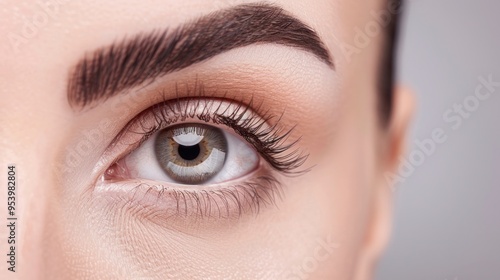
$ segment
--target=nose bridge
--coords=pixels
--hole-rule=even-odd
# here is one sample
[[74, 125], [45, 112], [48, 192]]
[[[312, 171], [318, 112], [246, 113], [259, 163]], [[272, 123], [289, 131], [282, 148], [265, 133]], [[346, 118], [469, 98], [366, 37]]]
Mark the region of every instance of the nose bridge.
[[43, 274], [41, 270], [42, 266], [42, 260], [44, 256], [43, 252], [47, 249], [44, 245], [45, 242], [43, 237], [45, 221], [46, 205], [46, 197], [43, 193], [41, 188], [27, 188], [22, 192], [21, 192], [24, 197], [22, 201], [25, 205], [22, 206], [22, 211], [20, 223], [19, 240], [19, 271], [20, 279], [42, 279], [39, 277]]
[[20, 213], [18, 221], [19, 226], [18, 237], [19, 270], [18, 274], [20, 279], [42, 279], [43, 259], [49, 255], [45, 253], [50, 250], [46, 245], [45, 231], [47, 222], [47, 209], [51, 188], [48, 188], [50, 179], [49, 173], [45, 173], [43, 169], [49, 166], [41, 164], [42, 158], [37, 158], [31, 156], [26, 158], [25, 164], [19, 166], [20, 171], [19, 196], [19, 205]]
[[[20, 135], [20, 130], [9, 132], [7, 127], [2, 135], [7, 141], [1, 147], [2, 151], [1, 168], [0, 174], [2, 183], [1, 196], [1, 214], [2, 220], [0, 228], [0, 256], [0, 279], [43, 279], [43, 259], [50, 255], [45, 252], [50, 251], [47, 245], [46, 239], [48, 226], [46, 226], [50, 219], [48, 215], [48, 199], [55, 188], [51, 188], [50, 168], [45, 154], [40, 152], [41, 147], [37, 146], [34, 135], [26, 136]], [[36, 133], [36, 131], [27, 129], [23, 133]]]
[[31, 157], [29, 161], [31, 172], [26, 184], [21, 193], [23, 197], [22, 201], [23, 205], [22, 212], [23, 217], [21, 222], [21, 252], [22, 256], [20, 266], [21, 272], [21, 279], [48, 279], [48, 275], [57, 270], [50, 278], [59, 275], [65, 275], [63, 261], [64, 225], [65, 223], [62, 218], [62, 196], [61, 192], [65, 187], [61, 185], [59, 175], [60, 169], [52, 164], [46, 164], [55, 162], [57, 149], [52, 149], [50, 142], [42, 141], [37, 149], [39, 158]]

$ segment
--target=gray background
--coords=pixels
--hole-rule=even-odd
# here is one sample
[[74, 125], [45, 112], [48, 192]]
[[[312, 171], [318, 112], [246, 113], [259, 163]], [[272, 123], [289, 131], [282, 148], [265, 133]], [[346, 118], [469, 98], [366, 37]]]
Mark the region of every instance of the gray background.
[[500, 82], [500, 0], [407, 0], [400, 40], [399, 80], [415, 89], [418, 101], [418, 111], [411, 130], [409, 152], [415, 149], [414, 140], [428, 138], [434, 128], [442, 128], [448, 137], [446, 142], [438, 145], [436, 151], [428, 157], [405, 182], [397, 185], [396, 192], [395, 226], [391, 243], [378, 269], [376, 280], [500, 280], [500, 88], [487, 100], [481, 102], [479, 107], [456, 131], [444, 120], [442, 114], [456, 103], [462, 103], [467, 96], [473, 95], [480, 76], [493, 75], [493, 80]]

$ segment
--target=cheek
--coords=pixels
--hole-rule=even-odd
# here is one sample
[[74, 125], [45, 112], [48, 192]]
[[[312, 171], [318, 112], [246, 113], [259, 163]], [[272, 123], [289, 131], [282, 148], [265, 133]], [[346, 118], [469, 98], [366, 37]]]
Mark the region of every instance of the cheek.
[[352, 270], [360, 214], [358, 196], [344, 190], [354, 188], [353, 184], [341, 185], [343, 181], [338, 174], [332, 175], [330, 166], [321, 164], [319, 168], [302, 177], [288, 179], [286, 199], [275, 209], [267, 210], [257, 216], [250, 216], [235, 223], [228, 221], [223, 226], [219, 220], [208, 221], [201, 225], [183, 224], [179, 221], [169, 221], [165, 224], [152, 223], [145, 217], [148, 213], [115, 200], [112, 207], [109, 201], [95, 201], [92, 207], [86, 210], [75, 204], [72, 212], [61, 215], [72, 218], [57, 217], [61, 221], [60, 232], [66, 232], [52, 241], [55, 254], [61, 258], [51, 258], [59, 264], [51, 263], [48, 267], [66, 268], [66, 272], [55, 275], [77, 275], [84, 278], [90, 275], [109, 278], [148, 277], [155, 279], [221, 279], [229, 277], [241, 279], [329, 279], [348, 279]]
[[[355, 124], [356, 118], [338, 124], [335, 136], [318, 138], [312, 141], [311, 161], [317, 164], [314, 169], [293, 186], [295, 206], [294, 218], [297, 222], [294, 228], [295, 232], [308, 233], [294, 242], [302, 244], [308, 241], [310, 245], [301, 252], [302, 257], [296, 266], [302, 267], [302, 271], [308, 271], [312, 279], [333, 279], [337, 277], [350, 280], [356, 268], [357, 259], [364, 244], [368, 228], [370, 208], [373, 200], [376, 174], [376, 142], [374, 129], [370, 126]], [[315, 251], [322, 250], [320, 244], [330, 244], [335, 248], [326, 258], [314, 257]], [[363, 126], [367, 129], [358, 129]]]
[[[104, 239], [116, 230], [111, 231], [108, 222], [112, 217], [104, 216], [94, 207], [76, 200], [66, 199], [57, 204], [53, 203], [49, 208], [46, 221], [47, 229], [43, 237], [44, 257], [42, 257], [45, 276], [41, 279], [125, 279], [134, 273], [134, 264], [128, 263], [112, 244]], [[78, 198], [85, 200], [82, 196]]]

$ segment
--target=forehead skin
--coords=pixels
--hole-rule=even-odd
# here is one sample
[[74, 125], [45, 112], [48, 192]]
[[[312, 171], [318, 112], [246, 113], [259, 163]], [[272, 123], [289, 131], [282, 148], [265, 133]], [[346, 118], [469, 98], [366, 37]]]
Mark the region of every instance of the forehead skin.
[[[66, 179], [57, 174], [57, 163], [78, 139], [80, 127], [92, 127], [105, 113], [105, 109], [96, 109], [95, 114], [74, 114], [66, 98], [67, 77], [70, 70], [85, 53], [128, 36], [160, 28], [175, 27], [186, 21], [229, 6], [251, 1], [226, 0], [216, 1], [199, 0], [123, 1], [75, 1], [61, 0], [57, 9], [49, 14], [37, 28], [26, 31], [25, 23], [44, 10], [36, 1], [9, 1], [3, 1], [0, 13], [0, 59], [0, 114], [1, 124], [0, 155], [19, 167], [20, 190], [19, 229], [20, 279], [117, 279], [151, 277], [152, 270], [163, 279], [170, 277], [176, 279], [288, 279], [289, 269], [303, 265], [304, 257], [314, 253], [318, 240], [333, 241], [339, 244], [334, 253], [310, 274], [312, 279], [351, 279], [358, 253], [361, 249], [369, 219], [371, 187], [378, 171], [376, 164], [378, 139], [375, 104], [377, 74], [381, 36], [374, 37], [368, 46], [348, 59], [340, 48], [343, 43], [353, 44], [357, 27], [362, 28], [373, 18], [371, 12], [384, 9], [380, 0], [342, 0], [268, 1], [282, 7], [318, 32], [334, 59], [335, 72], [308, 55], [286, 47], [264, 46], [250, 46], [221, 55], [213, 60], [214, 67], [223, 68], [235, 61], [274, 67], [271, 72], [281, 70], [282, 75], [313, 76], [317, 79], [299, 88], [289, 89], [297, 94], [279, 100], [300, 111], [300, 104], [306, 104], [309, 115], [302, 118], [291, 113], [288, 122], [298, 122], [302, 137], [317, 167], [301, 179], [294, 179], [292, 189], [280, 209], [239, 225], [229, 234], [217, 228], [200, 237], [134, 224], [135, 232], [127, 233], [127, 225], [110, 230], [99, 213], [84, 213], [84, 205], [79, 201], [81, 186], [98, 155], [90, 155], [78, 172]], [[284, 62], [289, 59], [304, 59], [303, 68], [289, 69]], [[266, 82], [276, 93], [285, 82]], [[23, 34], [24, 40], [16, 43], [4, 39]], [[9, 273], [1, 270], [0, 279], [12, 279]], [[274, 52], [279, 53], [275, 63], [268, 61]], [[8, 251], [4, 241], [0, 246], [1, 252]], [[150, 232], [143, 237], [139, 234], [142, 230]], [[244, 76], [256, 74], [250, 70]]]

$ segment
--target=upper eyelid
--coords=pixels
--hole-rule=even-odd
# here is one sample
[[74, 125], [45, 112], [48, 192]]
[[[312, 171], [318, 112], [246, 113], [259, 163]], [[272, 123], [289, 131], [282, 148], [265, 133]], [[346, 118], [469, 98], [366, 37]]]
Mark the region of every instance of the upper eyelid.
[[[142, 134], [139, 140], [133, 143], [127, 143], [131, 148], [135, 148], [139, 146], [157, 131], [171, 125], [178, 123], [177, 121], [169, 124], [162, 123], [163, 127], [146, 127], [146, 122], [149, 122], [149, 125], [156, 125], [159, 121], [152, 119], [155, 115], [155, 111], [158, 112], [164, 106], [173, 112], [183, 115], [178, 117], [184, 122], [187, 118], [186, 114], [190, 114], [190, 112], [186, 112], [191, 104], [198, 108], [201, 103], [209, 103], [212, 105], [202, 107], [205, 115], [213, 114], [215, 111], [221, 114], [229, 112], [226, 108], [225, 110], [220, 106], [223, 102], [227, 103], [225, 108], [234, 107], [242, 109], [249, 114], [254, 114], [259, 115], [263, 123], [267, 122], [270, 116], [266, 117], [267, 113], [261, 116], [250, 107], [252, 102], [250, 101], [248, 105], [232, 100], [226, 100], [218, 98], [214, 99], [200, 96], [198, 97], [193, 97], [179, 98], [171, 100], [167, 100], [156, 104], [144, 110], [128, 122], [125, 126], [111, 142], [109, 147], [113, 147], [119, 144], [127, 133], [133, 133]], [[203, 117], [192, 115], [190, 117], [194, 120], [206, 122], [211, 121]], [[143, 131], [136, 131], [137, 128]], [[233, 115], [236, 111], [232, 111]], [[256, 107], [261, 109], [261, 106]], [[178, 105], [182, 103], [183, 105]]]
[[[291, 130], [287, 130], [279, 126], [280, 119], [270, 114], [261, 103], [255, 104], [251, 100], [245, 104], [232, 100], [227, 101], [223, 99], [212, 99], [204, 97], [191, 97], [164, 101], [157, 104], [145, 110], [132, 119], [113, 140], [110, 145], [111, 151], [107, 149], [105, 159], [112, 155], [117, 156], [115, 150], [122, 150], [118, 157], [110, 166], [137, 148], [152, 135], [159, 130], [179, 122], [176, 120], [185, 121], [188, 115], [199, 120], [227, 126], [232, 129], [257, 150], [266, 161], [276, 170], [285, 174], [298, 175], [308, 171], [309, 169], [298, 170], [307, 159], [308, 154], [302, 152], [297, 146], [298, 140], [287, 143]], [[129, 133], [138, 133], [143, 135], [131, 143], [122, 143]], [[162, 108], [175, 115], [176, 121], [169, 124], [164, 122], [168, 116], [163, 115]], [[214, 121], [214, 113], [218, 113], [225, 116]], [[252, 132], [237, 130], [241, 125], [246, 129], [251, 128]], [[187, 110], [194, 110], [205, 113], [200, 116]], [[254, 107], [265, 114], [255, 112]], [[239, 117], [241, 124], [235, 122]], [[272, 125], [269, 120], [275, 120]], [[248, 118], [241, 118], [244, 114]], [[163, 127], [154, 127], [162, 124]]]
[[[189, 106], [194, 104], [196, 108], [199, 107], [200, 103], [210, 103], [210, 105], [203, 107], [203, 112], [197, 112], [200, 113], [217, 113], [222, 114], [227, 113], [229, 107], [245, 108], [245, 111], [260, 115], [259, 113], [255, 112], [253, 108], [250, 108], [251, 105], [245, 105], [242, 103], [231, 100], [227, 101], [223, 99], [200, 96], [198, 97], [189, 97], [163, 101], [152, 106], [144, 110], [126, 124], [122, 130], [112, 141], [110, 145], [111, 146], [115, 145], [125, 133], [130, 132], [131, 129], [139, 124], [143, 130], [145, 127], [142, 122], [152, 121], [147, 119], [156, 111], [162, 110], [162, 106], [166, 106], [171, 110], [172, 114], [179, 114], [176, 118], [181, 119], [182, 122], [189, 117], [193, 119], [197, 119], [203, 121], [209, 121], [206, 119], [199, 119], [200, 115], [194, 114], [191, 112], [187, 112]], [[266, 116], [267, 113], [262, 116], [263, 122], [267, 121]], [[224, 101], [227, 105], [224, 109], [221, 105]], [[183, 104], [181, 108], [179, 104]], [[216, 110], [209, 111], [214, 108]], [[260, 106], [256, 107], [260, 109]], [[149, 134], [145, 136], [150, 136]]]

